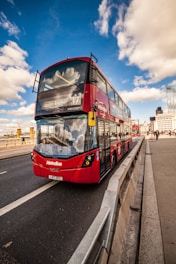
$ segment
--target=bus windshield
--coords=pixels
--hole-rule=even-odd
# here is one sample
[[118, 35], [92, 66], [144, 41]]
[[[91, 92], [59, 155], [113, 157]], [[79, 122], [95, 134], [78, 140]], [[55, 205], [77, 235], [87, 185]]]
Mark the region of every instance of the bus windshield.
[[97, 146], [95, 134], [95, 127], [87, 127], [87, 115], [74, 115], [76, 116], [58, 117], [60, 116], [49, 118], [45, 118], [37, 121], [37, 143], [34, 149], [41, 154], [46, 157], [67, 158], [78, 154], [93, 148]]

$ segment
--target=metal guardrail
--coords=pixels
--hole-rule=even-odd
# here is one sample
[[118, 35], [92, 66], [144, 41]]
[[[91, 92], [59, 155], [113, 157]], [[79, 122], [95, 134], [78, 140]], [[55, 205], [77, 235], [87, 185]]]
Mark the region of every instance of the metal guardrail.
[[68, 263], [69, 264], [82, 263], [86, 263], [97, 240], [108, 218], [110, 212], [110, 208], [101, 208], [93, 222], [89, 229], [85, 235], [83, 239], [80, 243], [74, 254], [72, 256]]
[[[129, 178], [133, 168], [143, 142], [144, 137], [139, 137], [141, 138], [136, 139], [137, 143], [133, 150], [131, 151], [119, 167], [114, 173], [110, 180], [107, 188], [105, 192], [101, 207], [98, 213], [87, 232], [80, 243], [70, 259], [67, 264], [84, 264], [97, 263], [98, 258], [100, 263], [107, 263], [108, 256], [110, 251], [111, 243], [112, 245], [113, 232], [115, 227], [118, 207], [118, 203], [120, 196], [120, 192], [123, 184], [126, 178]], [[101, 259], [99, 258], [101, 254]]]

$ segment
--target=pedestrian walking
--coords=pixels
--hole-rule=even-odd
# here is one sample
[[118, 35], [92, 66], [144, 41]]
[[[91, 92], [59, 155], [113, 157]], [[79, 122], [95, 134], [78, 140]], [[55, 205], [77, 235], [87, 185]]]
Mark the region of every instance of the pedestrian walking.
[[22, 144], [23, 144], [27, 143], [25, 141], [25, 139], [26, 138], [22, 137]]
[[159, 130], [156, 130], [155, 133], [156, 140], [158, 140], [159, 134]]

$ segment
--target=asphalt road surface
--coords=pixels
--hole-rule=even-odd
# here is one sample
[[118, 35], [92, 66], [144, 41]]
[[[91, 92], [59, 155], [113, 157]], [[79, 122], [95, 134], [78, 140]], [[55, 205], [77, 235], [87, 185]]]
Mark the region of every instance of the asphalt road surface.
[[30, 158], [30, 154], [22, 156], [0, 160], [0, 248], [0, 263], [5, 263], [36, 264], [40, 263], [45, 264], [63, 264], [67, 263], [85, 233], [95, 217], [101, 205], [102, 199], [110, 177], [110, 175], [103, 180], [99, 185], [82, 185], [59, 182], [52, 182], [46, 179], [34, 176]]

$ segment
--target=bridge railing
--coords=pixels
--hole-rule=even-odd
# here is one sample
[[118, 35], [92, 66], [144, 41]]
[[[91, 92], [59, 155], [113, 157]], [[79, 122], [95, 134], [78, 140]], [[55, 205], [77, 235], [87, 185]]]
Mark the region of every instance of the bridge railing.
[[34, 144], [34, 139], [24, 137], [24, 139], [22, 138], [14, 138], [0, 139], [0, 149], [10, 147], [19, 146], [25, 144]]
[[111, 177], [107, 188], [104, 195], [100, 209], [97, 215], [80, 243], [70, 259], [67, 264], [78, 264], [103, 263], [103, 264], [107, 263], [111, 248], [114, 231], [118, 221], [118, 215], [120, 211], [121, 203], [121, 197], [126, 185], [127, 185], [131, 176], [143, 142], [145, 137], [141, 137], [136, 140], [136, 144], [135, 146]]

